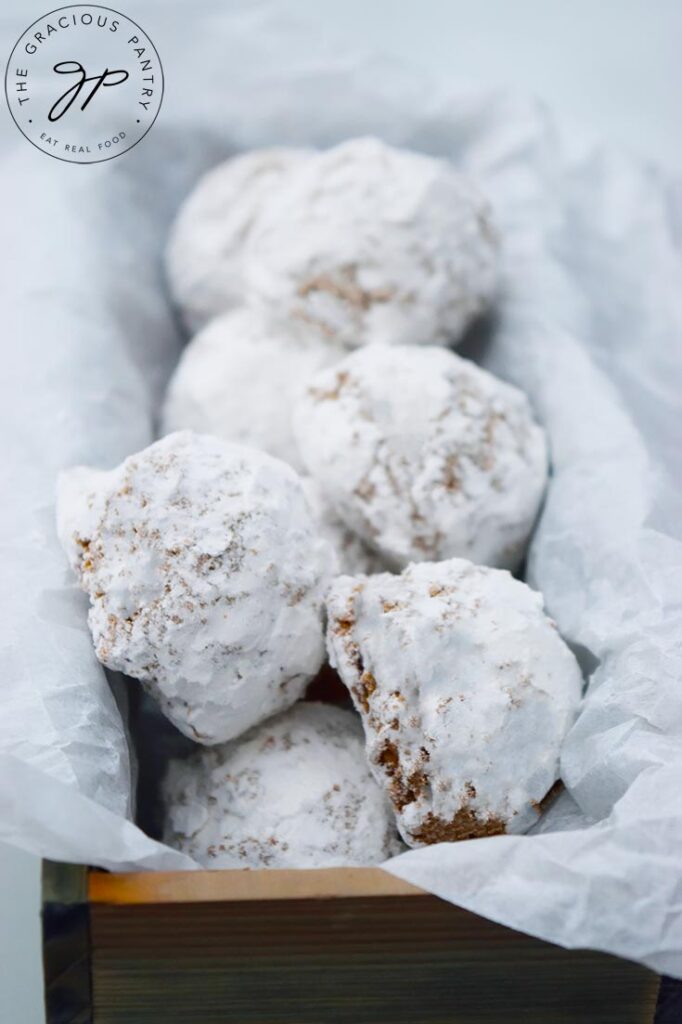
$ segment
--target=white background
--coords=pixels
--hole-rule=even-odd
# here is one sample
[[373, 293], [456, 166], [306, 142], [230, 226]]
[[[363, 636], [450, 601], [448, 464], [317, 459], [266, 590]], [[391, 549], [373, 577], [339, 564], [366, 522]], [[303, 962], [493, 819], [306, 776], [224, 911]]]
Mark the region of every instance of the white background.
[[[682, 139], [679, 99], [682, 94], [682, 65], [678, 57], [682, 40], [682, 3], [675, 0], [455, 0], [294, 0], [280, 4], [304, 20], [319, 24], [328, 36], [337, 34], [461, 82], [502, 85], [543, 98], [572, 136], [585, 142], [596, 137], [677, 170], [682, 169]], [[42, 1023], [39, 920], [39, 866], [36, 859], [0, 846], [0, 1024], [38, 1024]], [[0, 13], [0, 38], [6, 54], [30, 21], [50, 9], [50, 4], [13, 0]], [[131, 17], [140, 21], [153, 39], [163, 36], [154, 23], [163, 18], [161, 0], [112, 0]], [[0, 123], [3, 146], [14, 142], [15, 130], [5, 110]], [[188, 12], [198, 7], [188, 0]]]

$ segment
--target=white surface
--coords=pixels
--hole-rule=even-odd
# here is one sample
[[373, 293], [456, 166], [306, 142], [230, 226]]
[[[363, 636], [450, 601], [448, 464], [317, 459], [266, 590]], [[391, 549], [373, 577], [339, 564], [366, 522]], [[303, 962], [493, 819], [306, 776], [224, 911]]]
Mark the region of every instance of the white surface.
[[677, 0], [601, 0], [574, 0], [570, 4], [560, 0], [437, 0], [344, 0], [320, 5], [319, 0], [292, 0], [292, 9], [323, 23], [330, 35], [336, 29], [376, 49], [441, 74], [476, 85], [500, 84], [543, 99], [564, 128], [626, 148], [645, 158], [682, 168], [682, 134], [679, 130], [679, 99], [682, 82], [679, 48], [682, 35], [682, 4]]
[[41, 944], [39, 910], [40, 906], [39, 859], [0, 842], [0, 905], [2, 909], [0, 916], [0, 1020], [5, 1024], [39, 1024], [43, 1019], [42, 1005]]
[[[543, 97], [564, 122], [623, 145], [641, 154], [682, 168], [682, 135], [679, 131], [679, 97], [682, 78], [679, 61], [679, 41], [682, 30], [682, 7], [677, 0], [609, 0], [599, 5], [590, 0], [576, 0], [571, 5], [552, 0], [516, 0], [513, 5], [500, 0], [406, 0], [398, 7], [389, 0], [339, 0], [321, 6], [317, 0], [297, 0], [291, 5], [300, 14], [323, 20], [328, 34], [340, 28], [353, 38], [457, 78], [503, 82]], [[41, 1022], [38, 928], [38, 860], [0, 845], [0, 884], [3, 890], [3, 913], [0, 919], [0, 1019], [30, 1024]], [[30, 20], [47, 10], [47, 3], [13, 1], [0, 17], [4, 52], [8, 52], [14, 40]], [[154, 38], [155, 23], [163, 20], [160, 3], [145, 4], [137, 0], [126, 5], [126, 12], [141, 19]], [[6, 114], [2, 123], [2, 146], [16, 143], [16, 130]], [[174, 69], [166, 66], [170, 86]]]

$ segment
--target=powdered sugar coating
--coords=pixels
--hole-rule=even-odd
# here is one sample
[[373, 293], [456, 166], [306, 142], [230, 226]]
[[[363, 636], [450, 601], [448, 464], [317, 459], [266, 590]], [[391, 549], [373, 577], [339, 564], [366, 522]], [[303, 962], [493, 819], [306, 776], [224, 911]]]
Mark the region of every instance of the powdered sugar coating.
[[268, 148], [244, 153], [221, 163], [204, 175], [181, 206], [171, 231], [166, 252], [166, 270], [171, 293], [189, 330], [193, 333], [211, 318], [243, 303], [243, 282], [242, 265], [244, 245], [263, 202], [289, 170], [306, 158], [307, 151], [302, 149]]
[[462, 559], [412, 565], [399, 576], [385, 574], [363, 579], [338, 577], [328, 594], [328, 647], [331, 661], [350, 690], [364, 723], [369, 761], [375, 778], [384, 786], [394, 804], [402, 837], [412, 847], [494, 834], [525, 832], [537, 819], [541, 802], [557, 779], [560, 745], [574, 718], [581, 694], [581, 677], [577, 662], [544, 612], [542, 596], [503, 571], [476, 566]]
[[291, 424], [292, 408], [307, 382], [318, 370], [339, 360], [345, 354], [333, 346], [307, 345], [292, 339], [285, 331], [269, 331], [257, 315], [247, 309], [239, 309], [212, 320], [186, 347], [170, 383], [162, 415], [162, 434], [185, 428], [211, 434], [259, 448], [287, 462], [298, 469], [302, 468]]
[[186, 735], [207, 745], [230, 739], [297, 700], [323, 661], [322, 597], [334, 559], [328, 544], [319, 538], [298, 478], [288, 466], [266, 454], [211, 437], [182, 432], [169, 435], [107, 472], [78, 468], [61, 475], [58, 498], [58, 532], [67, 556], [91, 602], [88, 619], [98, 659], [105, 665], [139, 679], [157, 700], [164, 713]]
[[247, 244], [244, 268], [249, 303], [258, 306], [275, 322], [297, 326], [302, 335], [355, 347], [375, 342], [391, 344], [437, 344], [457, 341], [468, 325], [490, 302], [496, 286], [498, 247], [488, 204], [472, 183], [444, 161], [394, 148], [370, 137], [348, 141], [298, 164], [267, 199]]
[[337, 569], [339, 573], [353, 575], [372, 574], [384, 571], [387, 568], [382, 559], [345, 525], [325, 499], [315, 481], [310, 476], [302, 476], [302, 483], [320, 534], [330, 543], [336, 554], [337, 560]]
[[462, 556], [482, 564], [514, 568], [521, 559], [541, 501], [547, 479], [547, 453], [544, 432], [534, 421], [527, 399], [521, 392], [444, 348], [372, 346], [353, 353], [332, 368], [319, 372], [307, 388], [294, 413], [294, 429], [303, 461], [328, 501], [347, 525], [397, 569], [412, 561]]
[[400, 851], [400, 846], [388, 800], [373, 780], [364, 757], [362, 728], [355, 713], [323, 704], [303, 703], [257, 727], [237, 741], [197, 753], [186, 761], [172, 762], [164, 786], [167, 819], [165, 841], [211, 868], [296, 868], [375, 864]]

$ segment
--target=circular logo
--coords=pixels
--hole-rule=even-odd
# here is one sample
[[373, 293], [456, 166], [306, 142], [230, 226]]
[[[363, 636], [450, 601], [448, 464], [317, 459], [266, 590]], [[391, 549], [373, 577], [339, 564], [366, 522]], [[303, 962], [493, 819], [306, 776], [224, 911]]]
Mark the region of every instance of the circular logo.
[[78, 4], [57, 9], [38, 19], [20, 37], [10, 55], [5, 76], [5, 92], [11, 115], [23, 135], [38, 149], [60, 160], [78, 163], [95, 163], [115, 158], [135, 146], [148, 132], [156, 119], [163, 97], [163, 72], [159, 56], [151, 40], [135, 22], [111, 8], [89, 4]]

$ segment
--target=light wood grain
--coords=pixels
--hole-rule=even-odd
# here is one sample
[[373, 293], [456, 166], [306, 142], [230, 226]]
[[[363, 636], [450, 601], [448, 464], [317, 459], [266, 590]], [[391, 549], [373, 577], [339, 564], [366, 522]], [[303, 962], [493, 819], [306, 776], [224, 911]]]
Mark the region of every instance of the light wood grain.
[[237, 902], [271, 900], [321, 899], [420, 895], [421, 890], [377, 868], [337, 868], [300, 870], [237, 870], [111, 874], [91, 870], [88, 879], [88, 898], [91, 903], [122, 905], [213, 902]]

